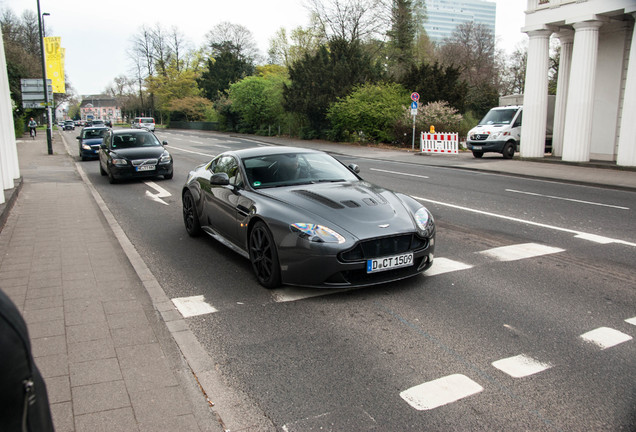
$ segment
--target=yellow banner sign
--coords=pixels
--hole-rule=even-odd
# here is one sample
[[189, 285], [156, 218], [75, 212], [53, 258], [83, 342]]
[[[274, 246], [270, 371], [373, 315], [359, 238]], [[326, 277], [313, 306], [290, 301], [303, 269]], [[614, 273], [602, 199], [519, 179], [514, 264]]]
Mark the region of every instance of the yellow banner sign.
[[65, 49], [61, 47], [61, 37], [44, 37], [44, 43], [47, 78], [52, 80], [53, 93], [65, 93], [64, 61]]

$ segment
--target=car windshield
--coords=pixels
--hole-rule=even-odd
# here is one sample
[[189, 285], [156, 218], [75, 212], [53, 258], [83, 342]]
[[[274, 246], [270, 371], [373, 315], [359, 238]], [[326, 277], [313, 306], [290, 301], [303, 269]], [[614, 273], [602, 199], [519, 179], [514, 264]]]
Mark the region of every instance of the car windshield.
[[506, 124], [509, 124], [512, 120], [518, 109], [516, 108], [512, 108], [510, 109], [494, 109], [488, 112], [484, 118], [480, 121], [478, 125]]
[[82, 138], [85, 139], [101, 138], [105, 135], [106, 129], [89, 129], [83, 131]]
[[157, 138], [151, 133], [122, 133], [120, 134], [114, 135], [113, 139], [112, 148], [117, 149], [129, 148], [144, 147], [161, 146], [161, 144]]
[[243, 165], [245, 169], [248, 182], [254, 188], [260, 188], [275, 187], [326, 182], [334, 182], [355, 181], [359, 179], [351, 171], [331, 156], [323, 153], [289, 153], [285, 154], [268, 155], [243, 159]]

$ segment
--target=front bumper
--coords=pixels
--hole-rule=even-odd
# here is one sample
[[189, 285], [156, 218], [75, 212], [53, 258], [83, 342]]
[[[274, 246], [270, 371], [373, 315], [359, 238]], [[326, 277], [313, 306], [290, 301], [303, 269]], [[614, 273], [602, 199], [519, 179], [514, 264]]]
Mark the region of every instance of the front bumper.
[[468, 139], [466, 143], [469, 150], [474, 151], [491, 152], [495, 152], [502, 153], [506, 141], [500, 140], [502, 141], [497, 140], [493, 141], [483, 140], [480, 141], [476, 140], [475, 141]]
[[[351, 261], [343, 261], [342, 256], [344, 251], [335, 246], [320, 244], [306, 247], [306, 241], [299, 239], [295, 248], [279, 248], [279, 255], [281, 267], [282, 284], [316, 288], [351, 288], [368, 286], [391, 282], [415, 276], [422, 273], [432, 266], [435, 242], [435, 235], [424, 240], [418, 248], [405, 251], [413, 253], [413, 264], [407, 267], [402, 267], [374, 273], [367, 273], [367, 257]], [[305, 242], [305, 248], [301, 245]]]
[[115, 179], [145, 178], [163, 175], [171, 175], [173, 172], [173, 162], [167, 163], [159, 163], [154, 170], [140, 171], [135, 167], [130, 165], [122, 166], [110, 165], [109, 170]]

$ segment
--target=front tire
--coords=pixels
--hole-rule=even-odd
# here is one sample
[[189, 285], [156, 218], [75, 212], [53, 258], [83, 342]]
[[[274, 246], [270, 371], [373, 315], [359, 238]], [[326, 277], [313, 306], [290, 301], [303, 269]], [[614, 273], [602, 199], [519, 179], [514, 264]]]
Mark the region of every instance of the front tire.
[[191, 192], [189, 190], [184, 193], [182, 200], [183, 206], [183, 217], [186, 230], [190, 237], [194, 237], [198, 236], [201, 232], [200, 222], [199, 220], [195, 202]]
[[271, 289], [278, 287], [281, 283], [281, 271], [276, 247], [271, 232], [265, 223], [259, 221], [254, 226], [250, 233], [249, 242], [249, 255], [252, 266], [259, 283], [266, 288]]
[[472, 152], [474, 157], [480, 159], [478, 158], [482, 158], [483, 154], [484, 154], [483, 151], [474, 151]]
[[107, 174], [105, 170], [103, 168], [101, 164], [101, 160], [99, 163], [100, 169], [100, 173], [102, 176], [106, 176]]
[[510, 142], [509, 142], [504, 145], [504, 147], [502, 153], [504, 159], [511, 159], [514, 155], [515, 151], [515, 147], [514, 143]]

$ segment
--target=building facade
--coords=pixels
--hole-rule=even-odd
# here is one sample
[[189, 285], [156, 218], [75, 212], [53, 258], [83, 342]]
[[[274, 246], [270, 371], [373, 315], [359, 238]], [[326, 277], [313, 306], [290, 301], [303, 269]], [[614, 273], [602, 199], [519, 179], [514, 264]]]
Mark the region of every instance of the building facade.
[[427, 19], [424, 25], [427, 35], [431, 41], [441, 43], [446, 38], [450, 38], [458, 25], [467, 22], [472, 22], [476, 24], [482, 24], [492, 31], [493, 39], [495, 34], [496, 6], [494, 2], [482, 0], [425, 0]]
[[104, 95], [93, 95], [89, 96], [83, 96], [83, 99], [80, 105], [80, 115], [82, 120], [95, 119], [110, 120], [114, 123], [121, 123], [122, 119], [121, 110], [114, 98]]
[[587, 162], [591, 160], [613, 161], [622, 166], [636, 166], [636, 34], [634, 30], [636, 11], [636, 0], [528, 0], [524, 31], [529, 37], [520, 157], [543, 157], [547, 111], [549, 40], [552, 36], [561, 42], [561, 54], [558, 75], [553, 134], [553, 155], [570, 162]]

